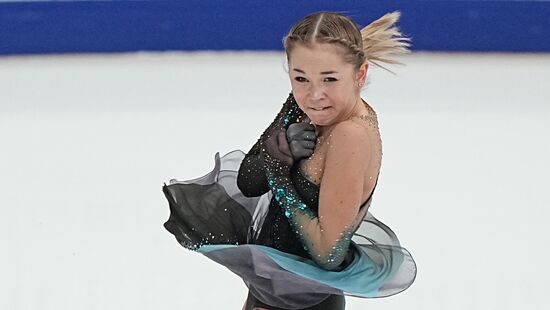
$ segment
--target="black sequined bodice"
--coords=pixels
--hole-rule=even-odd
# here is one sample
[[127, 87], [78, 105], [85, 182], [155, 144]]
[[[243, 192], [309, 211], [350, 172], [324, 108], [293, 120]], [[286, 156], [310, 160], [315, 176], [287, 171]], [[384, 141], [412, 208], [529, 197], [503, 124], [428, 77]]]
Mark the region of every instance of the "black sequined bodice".
[[[285, 216], [283, 209], [277, 203], [273, 197], [268, 208], [269, 209], [258, 237], [254, 243], [269, 246], [277, 249], [281, 251], [301, 256], [307, 258], [311, 258], [308, 252], [304, 250], [301, 242], [297, 237], [295, 232], [293, 232], [289, 222]], [[320, 190], [318, 185], [308, 180], [299, 169], [299, 165], [294, 165], [291, 170], [291, 179], [297, 192], [306, 205], [316, 214], [318, 211], [318, 202]]]

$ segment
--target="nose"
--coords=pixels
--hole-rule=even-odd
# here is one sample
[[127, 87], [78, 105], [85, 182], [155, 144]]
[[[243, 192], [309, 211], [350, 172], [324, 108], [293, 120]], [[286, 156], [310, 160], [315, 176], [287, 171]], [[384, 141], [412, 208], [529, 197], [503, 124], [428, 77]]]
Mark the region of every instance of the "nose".
[[324, 92], [324, 88], [322, 84], [311, 83], [310, 91], [311, 99], [315, 100], [319, 100], [324, 98], [325, 93]]

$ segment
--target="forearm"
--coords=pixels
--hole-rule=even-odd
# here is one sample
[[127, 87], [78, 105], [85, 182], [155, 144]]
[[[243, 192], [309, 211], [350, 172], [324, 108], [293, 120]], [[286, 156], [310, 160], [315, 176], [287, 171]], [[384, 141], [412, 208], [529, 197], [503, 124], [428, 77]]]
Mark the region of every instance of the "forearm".
[[316, 263], [325, 269], [329, 270], [333, 270], [337, 269], [344, 259], [350, 244], [353, 232], [350, 228], [337, 233], [323, 229], [327, 219], [322, 219], [305, 204], [295, 189], [290, 178], [290, 168], [268, 154], [264, 152], [265, 169], [268, 182], [267, 183], [280, 207], [284, 209], [285, 216], [287, 217], [294, 231], [302, 242], [305, 249]]

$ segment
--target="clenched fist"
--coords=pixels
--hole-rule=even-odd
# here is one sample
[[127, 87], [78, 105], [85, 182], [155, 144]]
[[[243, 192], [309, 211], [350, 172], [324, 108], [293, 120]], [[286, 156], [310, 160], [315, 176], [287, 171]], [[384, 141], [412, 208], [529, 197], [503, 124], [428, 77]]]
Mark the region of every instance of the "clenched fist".
[[290, 150], [292, 156], [294, 161], [299, 161], [300, 159], [310, 157], [313, 153], [316, 143], [317, 136], [314, 125], [309, 124], [307, 117], [305, 122], [300, 122], [291, 124], [286, 131], [286, 136]]

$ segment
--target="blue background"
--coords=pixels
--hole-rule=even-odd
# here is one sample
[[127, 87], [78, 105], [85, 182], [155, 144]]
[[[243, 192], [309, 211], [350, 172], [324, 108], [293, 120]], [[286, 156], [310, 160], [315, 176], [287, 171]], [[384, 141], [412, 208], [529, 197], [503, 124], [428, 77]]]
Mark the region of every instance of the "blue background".
[[0, 1], [0, 55], [80, 52], [106, 52], [188, 50], [282, 50], [281, 40], [293, 23], [305, 15], [320, 10], [340, 11], [350, 16], [362, 27], [390, 10], [399, 10], [403, 13], [399, 25], [405, 35], [413, 39], [412, 50], [445, 51], [498, 51], [521, 52], [550, 52], [550, 1], [368, 1], [300, 1], [246, 0], [233, 1], [211, 0], [181, 1]]

